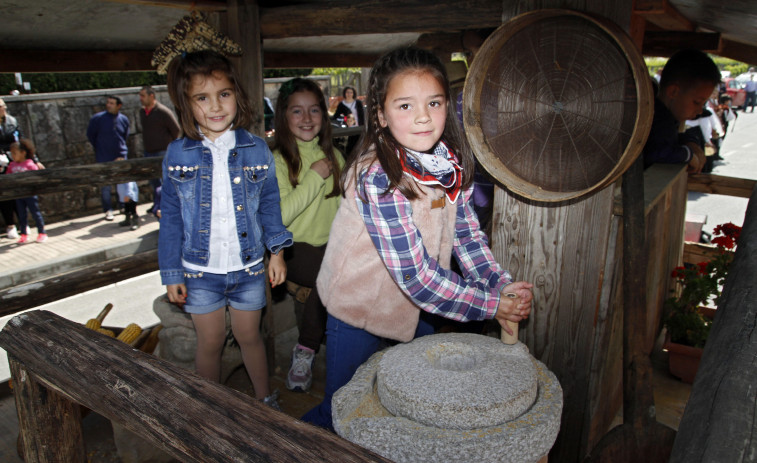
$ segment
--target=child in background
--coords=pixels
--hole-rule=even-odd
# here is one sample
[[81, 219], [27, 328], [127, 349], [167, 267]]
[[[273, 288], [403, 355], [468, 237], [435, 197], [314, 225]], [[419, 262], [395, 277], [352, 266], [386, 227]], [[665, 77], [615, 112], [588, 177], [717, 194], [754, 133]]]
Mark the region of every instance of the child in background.
[[319, 350], [325, 332], [326, 310], [321, 303], [315, 283], [329, 236], [329, 231], [340, 202], [341, 190], [338, 180], [345, 161], [332, 144], [331, 126], [323, 93], [317, 84], [306, 79], [296, 78], [281, 84], [274, 120], [275, 136], [274, 156], [281, 201], [282, 221], [293, 235], [294, 245], [286, 250], [284, 254], [288, 269], [288, 279], [295, 283], [312, 289], [304, 305], [303, 312], [298, 328], [300, 337], [292, 352], [292, 364], [286, 379], [286, 386], [289, 390], [308, 391], [312, 382], [312, 365], [316, 354]]
[[277, 394], [270, 391], [265, 348], [260, 332], [261, 310], [267, 303], [264, 261], [266, 248], [270, 251], [269, 276], [273, 287], [286, 281], [286, 269], [282, 249], [292, 243], [291, 235], [281, 223], [280, 201], [273, 157], [264, 140], [246, 131], [253, 119], [253, 112], [245, 91], [229, 60], [215, 51], [205, 50], [176, 56], [169, 64], [167, 78], [169, 94], [178, 114], [184, 137], [170, 143], [163, 162], [163, 178], [160, 205], [161, 217], [158, 254], [162, 282], [166, 285], [169, 300], [191, 314], [197, 335], [196, 369], [198, 374], [212, 381], [220, 381], [221, 355], [226, 338], [225, 313], [228, 306], [233, 334], [240, 347], [244, 363], [254, 388], [255, 396], [269, 406], [278, 409]]
[[699, 114], [721, 79], [719, 69], [708, 55], [700, 51], [691, 49], [677, 52], [667, 61], [662, 71], [659, 88], [655, 101], [654, 114], [651, 129], [643, 150], [645, 168], [654, 163], [687, 163], [689, 173], [700, 173], [706, 161], [703, 147], [700, 140], [680, 130], [684, 121], [693, 119]]
[[[137, 211], [139, 192], [138, 187], [136, 182], [128, 182], [121, 184], [117, 184], [116, 188], [119, 199], [124, 206], [125, 221], [119, 222], [119, 226], [129, 226], [132, 231], [139, 229], [139, 219]], [[118, 157], [115, 161], [124, 160], [124, 157]]]
[[[39, 244], [47, 241], [48, 237], [44, 229], [44, 221], [38, 205], [38, 198], [36, 195], [31, 197], [18, 199], [15, 200], [19, 224], [20, 236], [17, 242], [21, 244], [28, 242], [27, 227], [28, 223], [27, 212], [31, 214], [35, 222], [38, 229], [38, 235], [36, 240]], [[18, 142], [11, 143], [10, 148], [11, 155], [13, 159], [6, 168], [8, 174], [39, 170], [40, 168], [34, 160], [35, 152], [34, 143], [30, 140], [21, 138]]]
[[[327, 330], [327, 380], [323, 402], [305, 415], [303, 420], [332, 430], [331, 400], [334, 393], [350, 380], [356, 369], [381, 347], [383, 340], [406, 342], [434, 331], [419, 315], [424, 311], [460, 321], [495, 319], [510, 333], [505, 321], [519, 322], [530, 314], [532, 296], [530, 283], [515, 281], [494, 259], [471, 205], [474, 160], [457, 123], [445, 68], [436, 56], [427, 51], [410, 47], [388, 52], [374, 66], [369, 77], [367, 131], [354, 156], [347, 163], [342, 179], [344, 197], [333, 223], [323, 263], [317, 281], [318, 291], [328, 311]], [[449, 269], [453, 254], [465, 277], [461, 277]], [[504, 297], [501, 293], [515, 293], [515, 298]]]

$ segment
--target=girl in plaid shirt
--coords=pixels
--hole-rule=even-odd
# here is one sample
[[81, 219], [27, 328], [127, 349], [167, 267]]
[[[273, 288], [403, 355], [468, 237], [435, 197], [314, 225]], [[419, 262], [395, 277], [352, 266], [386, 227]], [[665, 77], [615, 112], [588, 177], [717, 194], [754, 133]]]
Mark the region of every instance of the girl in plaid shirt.
[[[471, 204], [474, 159], [456, 122], [445, 66], [432, 53], [412, 47], [395, 50], [380, 58], [371, 71], [368, 93], [367, 132], [345, 167], [342, 179], [344, 197], [333, 223], [324, 259], [317, 280], [319, 294], [329, 313], [327, 323], [327, 380], [323, 402], [304, 416], [303, 420], [331, 429], [331, 397], [338, 389], [349, 381], [358, 367], [383, 346], [384, 340], [406, 342], [418, 336], [434, 333], [432, 327], [419, 316], [422, 311], [461, 321], [495, 319], [510, 333], [505, 321], [519, 322], [531, 313], [531, 283], [517, 282], [494, 260]], [[464, 276], [449, 270], [453, 254]], [[505, 292], [517, 294], [516, 298], [501, 297]]]

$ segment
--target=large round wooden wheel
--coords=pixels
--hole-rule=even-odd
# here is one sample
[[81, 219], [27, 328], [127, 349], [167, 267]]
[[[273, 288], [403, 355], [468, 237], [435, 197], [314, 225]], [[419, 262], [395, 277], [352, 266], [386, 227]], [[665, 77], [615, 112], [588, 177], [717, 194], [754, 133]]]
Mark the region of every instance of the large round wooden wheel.
[[464, 123], [469, 142], [480, 163], [509, 190], [531, 199], [552, 202], [575, 198], [604, 187], [616, 180], [640, 154], [649, 131], [653, 113], [652, 85], [643, 58], [623, 30], [609, 21], [569, 10], [540, 10], [521, 15], [502, 25], [486, 40], [469, 70], [464, 89]]

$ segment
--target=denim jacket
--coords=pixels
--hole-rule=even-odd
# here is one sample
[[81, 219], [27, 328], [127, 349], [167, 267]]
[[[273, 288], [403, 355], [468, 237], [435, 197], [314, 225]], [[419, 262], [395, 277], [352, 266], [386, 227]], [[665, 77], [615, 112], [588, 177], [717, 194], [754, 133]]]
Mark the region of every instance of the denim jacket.
[[[211, 151], [199, 141], [186, 138], [181, 138], [170, 143], [163, 161], [162, 188], [160, 207], [161, 213], [158, 249], [158, 256], [161, 278], [164, 285], [184, 283], [182, 260], [199, 265], [207, 265], [209, 254], [211, 215], [212, 175], [213, 164]], [[273, 157], [264, 140], [251, 134], [243, 129], [236, 129], [236, 147], [229, 152], [228, 166], [234, 204], [236, 224], [241, 252], [240, 257], [244, 264], [254, 262], [262, 258], [267, 247], [273, 254], [292, 244], [292, 235], [282, 224], [279, 193]]]

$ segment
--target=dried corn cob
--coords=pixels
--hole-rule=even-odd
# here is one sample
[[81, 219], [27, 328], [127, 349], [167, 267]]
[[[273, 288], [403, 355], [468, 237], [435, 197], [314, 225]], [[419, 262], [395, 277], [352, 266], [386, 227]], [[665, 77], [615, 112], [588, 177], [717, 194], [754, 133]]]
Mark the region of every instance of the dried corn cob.
[[128, 344], [133, 341], [141, 334], [142, 330], [140, 326], [134, 323], [130, 323], [117, 337], [116, 339]]
[[99, 333], [104, 334], [110, 337], [115, 337], [115, 333], [111, 330], [103, 328], [102, 329], [101, 327], [94, 330], [98, 332]]
[[101, 311], [96, 318], [88, 320], [85, 325], [87, 329], [88, 328], [93, 330], [97, 330], [101, 328], [101, 324], [105, 317], [113, 307], [113, 303], [108, 303]]

